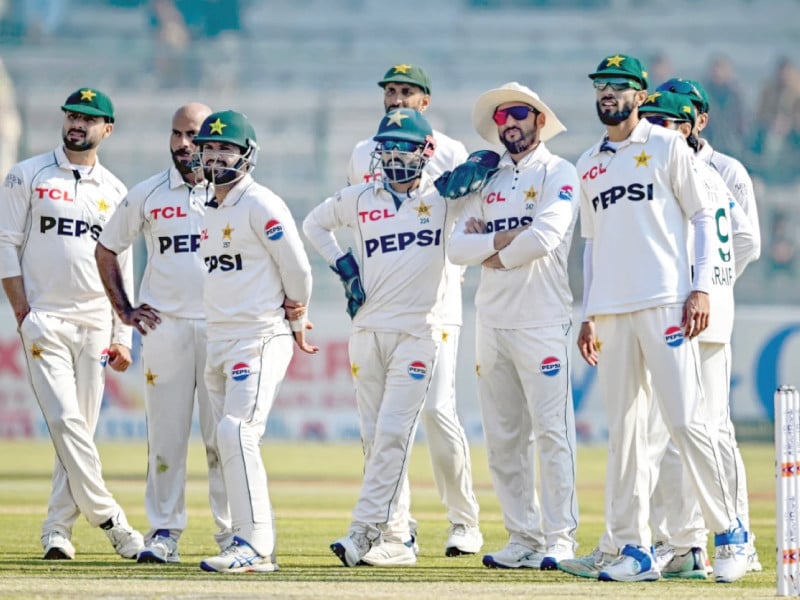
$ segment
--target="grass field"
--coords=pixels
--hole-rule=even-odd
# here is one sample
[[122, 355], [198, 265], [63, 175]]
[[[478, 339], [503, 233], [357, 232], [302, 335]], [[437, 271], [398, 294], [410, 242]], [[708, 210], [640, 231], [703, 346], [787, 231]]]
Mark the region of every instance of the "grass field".
[[[0, 451], [0, 533], [0, 598], [330, 598], [485, 598], [534, 597], [538, 599], [578, 597], [611, 598], [764, 598], [776, 596], [775, 552], [774, 453], [770, 445], [743, 446], [751, 493], [751, 518], [764, 571], [751, 574], [736, 584], [724, 585], [706, 581], [663, 581], [637, 584], [607, 583], [575, 578], [560, 572], [488, 570], [482, 566], [480, 556], [444, 558], [447, 523], [431, 476], [427, 448], [417, 445], [413, 456], [411, 478], [414, 516], [420, 521], [419, 539], [421, 550], [417, 566], [402, 568], [344, 568], [327, 546], [347, 531], [351, 509], [358, 494], [362, 464], [360, 447], [353, 445], [297, 444], [264, 444], [263, 449], [277, 522], [279, 572], [271, 574], [214, 575], [199, 570], [199, 560], [216, 552], [207, 502], [202, 450], [197, 444], [191, 448], [187, 501], [191, 521], [180, 542], [181, 563], [169, 565], [141, 565], [117, 557], [103, 533], [79, 519], [72, 536], [77, 552], [76, 561], [41, 561], [40, 530], [49, 492], [53, 451], [48, 442], [1, 442]], [[143, 509], [145, 444], [107, 444], [100, 447], [107, 482], [126, 511], [132, 524], [144, 532], [148, 527]], [[581, 447], [579, 455], [580, 555], [593, 550], [602, 529], [605, 448]], [[499, 509], [490, 481], [483, 448], [473, 448], [475, 490], [479, 500], [486, 551], [499, 549], [507, 542]]]

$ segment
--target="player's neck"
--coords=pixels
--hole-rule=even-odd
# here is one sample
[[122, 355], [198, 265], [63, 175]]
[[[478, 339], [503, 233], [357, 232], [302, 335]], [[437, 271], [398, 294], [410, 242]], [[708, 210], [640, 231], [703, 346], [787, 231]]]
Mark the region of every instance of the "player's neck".
[[400, 183], [396, 182], [388, 182], [394, 192], [398, 194], [407, 194], [412, 191], [418, 187], [421, 179], [417, 178], [407, 182]]
[[607, 139], [612, 142], [620, 142], [628, 139], [640, 120], [637, 114], [633, 113], [627, 119], [616, 125], [607, 125]]
[[91, 166], [95, 164], [97, 160], [97, 150], [94, 148], [82, 151], [75, 151], [68, 149], [65, 145], [63, 148], [65, 155], [71, 164], [76, 165], [80, 165]]

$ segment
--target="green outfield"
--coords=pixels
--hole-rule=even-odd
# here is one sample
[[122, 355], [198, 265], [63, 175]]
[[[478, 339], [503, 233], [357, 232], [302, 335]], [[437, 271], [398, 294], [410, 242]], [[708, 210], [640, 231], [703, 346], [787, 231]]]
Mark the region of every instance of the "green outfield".
[[[79, 519], [72, 538], [77, 551], [76, 561], [42, 561], [39, 537], [49, 491], [53, 452], [49, 443], [0, 442], [0, 529], [0, 598], [328, 598], [500, 598], [517, 597], [554, 598], [577, 597], [614, 598], [770, 598], [776, 595], [775, 552], [774, 451], [770, 445], [750, 445], [743, 447], [751, 491], [751, 518], [764, 571], [729, 586], [707, 581], [665, 581], [637, 584], [607, 583], [575, 578], [560, 572], [488, 570], [482, 566], [480, 556], [445, 558], [443, 552], [447, 522], [433, 483], [426, 447], [416, 446], [411, 467], [413, 511], [419, 522], [420, 557], [417, 566], [401, 568], [343, 567], [327, 545], [346, 533], [351, 509], [359, 490], [362, 465], [359, 445], [320, 444], [264, 444], [263, 449], [277, 522], [280, 572], [272, 574], [213, 575], [199, 570], [198, 561], [216, 551], [207, 499], [202, 449], [193, 444], [187, 493], [190, 523], [180, 542], [181, 563], [170, 565], [141, 565], [117, 557], [103, 533]], [[100, 450], [107, 482], [126, 511], [132, 524], [145, 532], [147, 523], [143, 508], [145, 444], [102, 444]], [[581, 447], [579, 454], [580, 554], [593, 550], [602, 527], [605, 448]], [[501, 516], [490, 482], [483, 447], [473, 448], [473, 469], [487, 551], [501, 548], [506, 542]]]

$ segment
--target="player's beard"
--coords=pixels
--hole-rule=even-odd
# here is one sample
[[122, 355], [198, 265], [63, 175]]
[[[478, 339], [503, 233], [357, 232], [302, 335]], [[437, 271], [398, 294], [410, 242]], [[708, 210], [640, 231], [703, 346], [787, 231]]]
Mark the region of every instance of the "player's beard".
[[604, 125], [615, 126], [627, 120], [636, 108], [633, 101], [623, 103], [616, 112], [612, 113], [603, 112], [600, 105], [600, 101], [596, 101], [596, 107], [597, 113], [599, 118]]
[[[520, 154], [528, 150], [537, 143], [537, 130], [535, 126], [530, 132], [526, 133], [520, 128], [516, 127], [511, 127], [503, 132], [501, 139], [501, 141], [509, 153], [513, 155]], [[515, 129], [520, 132], [520, 137], [514, 141], [509, 141], [505, 138], [507, 134]]]
[[85, 135], [82, 141], [78, 142], [69, 139], [69, 135], [71, 131], [78, 131], [76, 130], [70, 130], [62, 129], [62, 141], [67, 149], [74, 152], [82, 152], [96, 148], [99, 144], [99, 140], [94, 140], [90, 138], [88, 132], [81, 132]]
[[182, 158], [177, 151], [171, 151], [171, 155], [173, 163], [177, 170], [183, 175], [192, 174], [194, 171], [193, 166], [193, 154], [189, 153], [187, 158]]

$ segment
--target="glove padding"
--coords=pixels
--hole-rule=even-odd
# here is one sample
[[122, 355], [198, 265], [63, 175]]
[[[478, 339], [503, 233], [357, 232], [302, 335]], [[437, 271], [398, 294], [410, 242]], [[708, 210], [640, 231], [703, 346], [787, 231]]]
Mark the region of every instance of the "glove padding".
[[350, 248], [348, 252], [336, 260], [335, 265], [330, 267], [341, 279], [345, 289], [345, 293], [347, 300], [347, 311], [351, 318], [353, 318], [366, 299], [361, 280], [359, 268]]
[[489, 179], [497, 172], [500, 155], [490, 150], [480, 150], [470, 154], [465, 162], [459, 165], [452, 171], [447, 171], [435, 180], [434, 184], [440, 195], [445, 198], [452, 199], [460, 198], [468, 194], [481, 190]]

